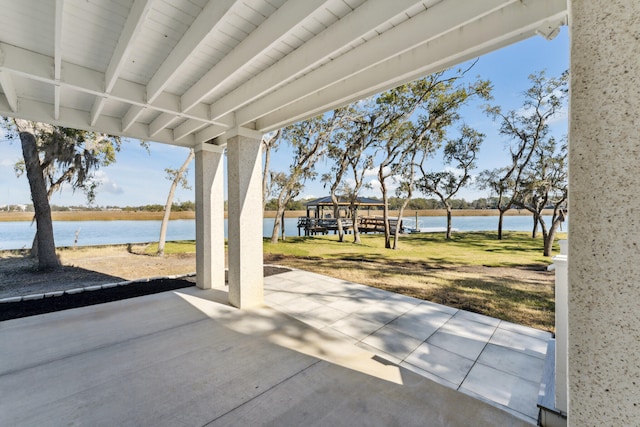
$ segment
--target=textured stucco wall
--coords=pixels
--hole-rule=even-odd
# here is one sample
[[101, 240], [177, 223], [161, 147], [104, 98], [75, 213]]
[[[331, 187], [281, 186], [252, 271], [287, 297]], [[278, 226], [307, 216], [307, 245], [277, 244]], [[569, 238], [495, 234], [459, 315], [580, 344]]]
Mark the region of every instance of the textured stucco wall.
[[203, 145], [196, 150], [195, 163], [196, 235], [196, 258], [197, 286], [203, 289], [209, 289], [213, 286], [223, 288], [225, 282], [224, 201], [223, 152], [221, 148], [216, 152], [208, 151]]
[[570, 2], [571, 60], [570, 133], [569, 280], [569, 421], [572, 426], [623, 426], [640, 425], [640, 0], [574, 0]]
[[261, 135], [254, 131], [242, 130], [241, 134], [229, 136], [227, 148], [228, 184], [228, 242], [229, 286], [229, 303], [240, 308], [249, 308], [263, 305], [263, 231], [262, 192]]

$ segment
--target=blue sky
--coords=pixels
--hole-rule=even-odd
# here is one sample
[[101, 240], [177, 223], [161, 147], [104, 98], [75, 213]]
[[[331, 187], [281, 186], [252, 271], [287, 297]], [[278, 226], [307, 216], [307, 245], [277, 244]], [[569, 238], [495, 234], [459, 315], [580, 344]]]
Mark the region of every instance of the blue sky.
[[[98, 178], [102, 184], [98, 189], [95, 206], [134, 206], [165, 203], [170, 183], [166, 178], [165, 168], [178, 168], [188, 155], [188, 149], [152, 142], [148, 153], [136, 140], [124, 142], [116, 163], [99, 171]], [[548, 76], [558, 76], [569, 67], [569, 44], [567, 27], [563, 27], [561, 32], [552, 42], [537, 36], [483, 56], [469, 74], [473, 79], [477, 76], [491, 80], [494, 87], [492, 103], [502, 106], [505, 110], [518, 109], [522, 104], [521, 93], [529, 87], [528, 75], [545, 69]], [[480, 102], [463, 108], [462, 113], [464, 122], [487, 135], [480, 151], [477, 172], [506, 164], [508, 153], [505, 148], [508, 141], [497, 133], [498, 125], [482, 112]], [[0, 206], [11, 204], [27, 204], [31, 202], [26, 175], [16, 179], [13, 166], [22, 156], [19, 141], [10, 142], [0, 134]], [[58, 205], [86, 205], [86, 199], [80, 191], [75, 193], [69, 188], [64, 188], [52, 197], [51, 203]], [[273, 155], [272, 170], [287, 170], [290, 159], [288, 151], [284, 147]], [[301, 196], [324, 196], [327, 192], [319, 181], [308, 182]], [[553, 121], [552, 130], [556, 136], [561, 136], [567, 133], [567, 121], [565, 114]], [[460, 196], [470, 201], [479, 197], [486, 197], [489, 193], [473, 188], [462, 190]], [[194, 200], [194, 191], [179, 189], [176, 193], [175, 202]], [[429, 164], [435, 171], [444, 169], [440, 158], [436, 157]], [[194, 167], [192, 163], [189, 169], [189, 182], [193, 189], [194, 181]], [[322, 160], [317, 166], [320, 174], [331, 166]], [[376, 190], [365, 190], [364, 195], [381, 196]]]

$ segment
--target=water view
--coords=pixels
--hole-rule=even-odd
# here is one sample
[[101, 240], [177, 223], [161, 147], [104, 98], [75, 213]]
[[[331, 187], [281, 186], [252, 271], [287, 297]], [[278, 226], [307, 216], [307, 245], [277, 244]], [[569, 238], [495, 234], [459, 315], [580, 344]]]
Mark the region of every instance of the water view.
[[[73, 246], [76, 238], [76, 232], [78, 237], [77, 246], [83, 246], [113, 244], [140, 243], [157, 241], [159, 237], [160, 221], [156, 220], [138, 221], [122, 220], [120, 221], [54, 221], [54, 233], [57, 246]], [[28, 221], [0, 222], [0, 250], [30, 248], [35, 231], [35, 225]], [[494, 216], [470, 216], [466, 217], [453, 217], [453, 228], [460, 231], [485, 231], [496, 230], [498, 217]], [[167, 240], [195, 240], [195, 220], [172, 220], [169, 224], [167, 235]], [[404, 217], [405, 227], [432, 230], [439, 230], [446, 227], [446, 217], [418, 217], [418, 227], [415, 226], [415, 217]], [[504, 220], [504, 230], [529, 231], [532, 225], [532, 220], [530, 216], [506, 216]], [[287, 236], [298, 236], [297, 218], [285, 218], [285, 230]], [[263, 223], [263, 236], [270, 237], [273, 226], [274, 218], [264, 218]], [[225, 219], [225, 238], [227, 234], [227, 223]], [[545, 217], [545, 221], [550, 222], [550, 218]]]

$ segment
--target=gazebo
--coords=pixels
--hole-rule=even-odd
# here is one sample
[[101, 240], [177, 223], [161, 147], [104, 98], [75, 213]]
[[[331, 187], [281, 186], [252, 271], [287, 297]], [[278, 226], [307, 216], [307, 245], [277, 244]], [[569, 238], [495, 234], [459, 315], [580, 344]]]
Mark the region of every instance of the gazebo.
[[[324, 212], [325, 208], [332, 212], [328, 215], [334, 216], [333, 211], [334, 204], [332, 198], [328, 196], [323, 197], [312, 200], [305, 203], [307, 216], [309, 218], [328, 218]], [[359, 207], [366, 207], [369, 211], [371, 207], [375, 207], [380, 208], [384, 206], [383, 201], [373, 198], [357, 197], [356, 204]], [[351, 202], [345, 197], [338, 197], [338, 206], [343, 213], [346, 207], [350, 206]]]
[[[330, 231], [336, 232], [338, 229], [337, 219], [341, 219], [343, 229], [348, 232], [354, 229], [354, 223], [358, 224], [358, 229], [362, 232], [384, 232], [384, 218], [381, 216], [372, 217], [370, 209], [373, 207], [380, 208], [384, 206], [384, 202], [378, 199], [362, 197], [357, 197], [354, 203], [357, 208], [363, 207], [367, 207], [367, 217], [362, 217], [352, 218], [348, 208], [352, 205], [352, 201], [343, 196], [337, 198], [338, 212], [334, 212], [335, 205], [331, 197], [327, 196], [321, 198], [315, 199], [305, 203], [306, 209], [306, 217], [299, 217], [297, 226], [299, 235], [303, 229], [305, 236], [320, 233], [324, 234]], [[391, 231], [395, 232], [396, 225], [398, 220], [397, 218], [388, 218]], [[326, 208], [329, 212], [325, 213]]]

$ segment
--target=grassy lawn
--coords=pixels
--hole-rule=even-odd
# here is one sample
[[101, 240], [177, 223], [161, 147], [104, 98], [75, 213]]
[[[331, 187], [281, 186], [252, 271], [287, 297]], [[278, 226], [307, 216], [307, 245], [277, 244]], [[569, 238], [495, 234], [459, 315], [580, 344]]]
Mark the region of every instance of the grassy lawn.
[[[289, 237], [286, 241], [272, 244], [266, 238], [264, 242], [265, 262], [307, 270], [475, 312], [544, 330], [554, 331], [554, 274], [545, 270], [552, 260], [542, 255], [542, 239], [530, 239], [529, 233], [506, 233], [503, 241], [496, 240], [494, 232], [455, 233], [451, 241], [446, 241], [443, 233], [414, 234], [400, 237], [400, 250], [384, 249], [384, 238], [380, 235], [362, 235], [362, 245], [351, 244], [352, 235], [348, 235], [346, 243], [340, 243], [334, 235], [308, 237]], [[169, 242], [166, 246], [166, 253], [193, 252], [195, 248], [193, 242]], [[562, 232], [559, 238], [567, 237]], [[155, 247], [147, 249], [153, 253]]]
[[338, 242], [336, 236], [294, 237], [274, 245], [265, 240], [265, 260], [356, 282], [533, 327], [554, 331], [554, 274], [545, 270], [552, 260], [542, 256], [542, 239], [531, 239], [528, 233], [507, 233], [502, 241], [496, 240], [494, 231], [493, 232], [455, 233], [451, 241], [446, 241], [443, 233], [415, 234], [401, 237], [399, 250], [385, 250], [383, 237], [379, 235], [363, 235], [361, 245]]

